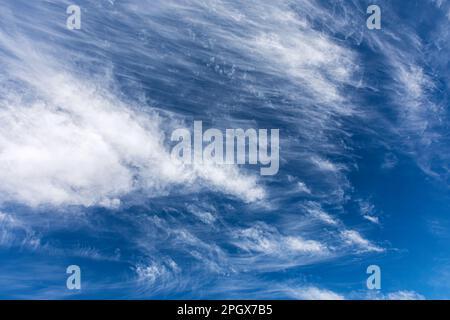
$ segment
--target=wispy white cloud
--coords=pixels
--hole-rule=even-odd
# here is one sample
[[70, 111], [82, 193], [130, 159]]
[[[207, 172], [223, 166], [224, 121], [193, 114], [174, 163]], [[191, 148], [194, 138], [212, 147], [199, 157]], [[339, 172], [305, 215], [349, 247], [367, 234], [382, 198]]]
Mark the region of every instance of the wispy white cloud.
[[[9, 53], [0, 60], [5, 75], [0, 77], [0, 190], [2, 202], [14, 202], [36, 207], [49, 204], [61, 208], [69, 205], [102, 206], [120, 210], [127, 197], [136, 193], [146, 199], [167, 196], [163, 210], [150, 208], [143, 216], [121, 214], [122, 224], [133, 226], [133, 233], [117, 228], [112, 231], [133, 245], [141, 257], [153, 256], [153, 260], [133, 261], [138, 281], [151, 287], [172, 290], [182, 277], [197, 282], [193, 274], [200, 269], [203, 277], [278, 270], [321, 262], [351, 253], [383, 252], [381, 248], [369, 241], [360, 232], [348, 230], [343, 222], [322, 204], [341, 205], [351, 197], [351, 187], [347, 174], [353, 162], [352, 150], [347, 144], [350, 134], [343, 124], [347, 120], [363, 119], [367, 113], [353, 102], [352, 89], [361, 88], [361, 60], [352, 49], [329, 32], [314, 27], [310, 22], [324, 23], [329, 30], [350, 34], [352, 17], [337, 20], [332, 11], [313, 1], [296, 1], [246, 2], [184, 0], [175, 2], [154, 0], [116, 4], [113, 17], [125, 25], [137, 23], [139, 41], [101, 21], [111, 35], [110, 41], [96, 41], [95, 28], [86, 28], [76, 39], [106, 57], [110, 53], [136, 62], [145, 61], [136, 72], [150, 83], [165, 84], [171, 93], [196, 110], [169, 112], [171, 100], [156, 98], [159, 110], [147, 105], [154, 97], [131, 102], [114, 84], [114, 75], [122, 75], [123, 70], [103, 69], [105, 59], [75, 53], [59, 43], [58, 39], [70, 40], [60, 30], [39, 23], [36, 28], [53, 39], [51, 47], [29, 36], [0, 31], [0, 46]], [[252, 118], [272, 118], [285, 124], [282, 160], [297, 168], [292, 190], [300, 197], [314, 197], [316, 202], [301, 209], [308, 217], [294, 217], [285, 225], [254, 222], [238, 226], [223, 222], [229, 211], [198, 206], [186, 207], [172, 215], [170, 195], [201, 194], [203, 190], [229, 195], [250, 203], [268, 199], [274, 213], [282, 217], [284, 207], [298, 211], [298, 206], [282, 202], [287, 191], [266, 186], [256, 177], [234, 167], [197, 166], [187, 167], [172, 161], [164, 143], [164, 133], [177, 126], [185, 127], [189, 120], [186, 114], [212, 118], [220, 125], [260, 124]], [[181, 74], [212, 85], [219, 85], [228, 97], [201, 98], [209, 92], [190, 90], [189, 83], [178, 81]], [[302, 299], [342, 299], [342, 295], [321, 288], [304, 286], [295, 296]], [[417, 84], [406, 88], [410, 93], [420, 92], [428, 77], [417, 70], [405, 67], [404, 79], [414, 78]], [[179, 256], [189, 260], [190, 270], [176, 269], [162, 253], [163, 249], [173, 252], [173, 264]], [[186, 210], [209, 228], [201, 230], [179, 212]], [[77, 255], [99, 257], [103, 254], [92, 247], [81, 247]], [[239, 209], [239, 221], [255, 220], [246, 207]], [[169, 53], [146, 41], [175, 45]], [[233, 113], [233, 108], [243, 105], [241, 112], [249, 112], [251, 120]], [[100, 65], [100, 72], [85, 72], [80, 66]], [[230, 242], [239, 252], [228, 252]], [[285, 186], [286, 181], [277, 177], [276, 182]], [[239, 96], [226, 91], [239, 90]], [[2, 15], [4, 23], [9, 23], [8, 17]]]
[[263, 224], [256, 225], [257, 226], [237, 231], [236, 236], [237, 240], [233, 243], [240, 248], [252, 252], [260, 252], [266, 254], [282, 255], [299, 253], [306, 254], [326, 254], [327, 250], [326, 246], [319, 242], [314, 240], [306, 240], [299, 236], [284, 236], [278, 233], [275, 229]]
[[336, 226], [341, 222], [336, 219], [322, 209], [319, 203], [315, 202], [307, 202], [304, 207], [307, 212], [314, 218], [318, 219], [318, 220], [330, 225]]
[[26, 223], [14, 216], [14, 215], [3, 212], [0, 212], [0, 246], [5, 247], [18, 247], [33, 250], [39, 249], [41, 246], [41, 240], [40, 235], [36, 232]]
[[326, 289], [323, 289], [315, 287], [306, 287], [301, 289], [293, 290], [291, 291], [294, 297], [298, 299], [305, 300], [345, 300], [345, 297], [342, 295]]
[[385, 250], [384, 249], [378, 246], [373, 244], [368, 240], [362, 237], [360, 233], [354, 230], [346, 230], [341, 232], [342, 237], [345, 242], [349, 245], [353, 245], [358, 247], [359, 249], [365, 251], [382, 252]]
[[367, 201], [361, 200], [357, 203], [359, 203], [360, 211], [363, 218], [375, 224], [380, 224], [380, 220], [378, 216], [376, 214], [375, 206], [371, 203]]
[[396, 292], [388, 293], [386, 297], [389, 300], [425, 300], [425, 297], [422, 295], [416, 292], [412, 291], [398, 291]]
[[155, 263], [151, 263], [147, 265], [143, 265], [141, 264], [136, 266], [135, 271], [140, 282], [147, 286], [152, 286], [156, 283], [163, 283], [171, 280], [175, 275], [181, 271], [179, 267], [172, 259], [167, 259], [164, 264]]

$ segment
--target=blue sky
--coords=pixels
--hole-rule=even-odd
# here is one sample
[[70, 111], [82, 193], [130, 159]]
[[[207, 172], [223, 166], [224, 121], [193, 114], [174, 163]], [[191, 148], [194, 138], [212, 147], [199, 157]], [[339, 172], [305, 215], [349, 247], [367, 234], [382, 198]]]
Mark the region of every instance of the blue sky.
[[[442, 0], [415, 1], [211, 0], [6, 1], [0, 14], [0, 298], [65, 299], [239, 298], [286, 299], [450, 299], [449, 134], [449, 44], [450, 2]], [[246, 165], [182, 165], [171, 158], [171, 133], [178, 128], [192, 128], [194, 121], [202, 121], [205, 128], [251, 128], [280, 129], [280, 170], [275, 176], [261, 176], [258, 167]], [[381, 7], [382, 30], [368, 30], [366, 8], [373, 3]], [[66, 269], [70, 265], [80, 265], [82, 290], [66, 289]], [[381, 290], [366, 289], [366, 267], [377, 264], [381, 269]], [[68, 30], [66, 8], [73, 3], [81, 8], [81, 30]]]

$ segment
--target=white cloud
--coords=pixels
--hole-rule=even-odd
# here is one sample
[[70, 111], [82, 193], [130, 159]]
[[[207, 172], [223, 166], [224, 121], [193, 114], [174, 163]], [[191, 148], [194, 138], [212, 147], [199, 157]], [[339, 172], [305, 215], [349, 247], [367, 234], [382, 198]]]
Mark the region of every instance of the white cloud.
[[317, 241], [311, 240], [304, 240], [303, 238], [299, 237], [287, 237], [285, 240], [287, 245], [289, 249], [300, 252], [322, 253], [326, 251], [326, 247], [324, 245]]
[[[341, 125], [342, 117], [364, 118], [367, 112], [357, 109], [347, 88], [360, 88], [361, 62], [352, 48], [328, 33], [311, 26], [309, 22], [312, 16], [318, 22], [333, 29], [340, 27], [347, 28], [352, 17], [346, 15], [344, 21], [338, 21], [327, 7], [316, 2], [304, 1], [295, 4], [295, 9], [289, 1], [279, 0], [264, 3], [248, 1], [235, 2], [216, 0], [207, 2], [194, 0], [172, 3], [157, 0], [142, 1], [142, 5], [127, 5], [128, 9], [140, 19], [148, 28], [173, 41], [191, 41], [192, 46], [201, 46], [208, 49], [200, 59], [217, 72], [217, 76], [239, 86], [240, 101], [251, 101], [255, 98], [259, 100], [258, 105], [246, 105], [247, 112], [276, 112], [276, 117], [285, 123], [287, 131], [294, 131], [290, 137], [282, 137], [284, 162], [298, 162], [298, 172], [302, 179], [314, 171], [314, 182], [319, 182], [320, 188], [316, 188], [312, 181], [306, 181], [297, 190], [305, 194], [312, 190], [336, 203], [342, 201], [349, 186], [344, 171], [345, 166], [333, 159], [349, 159], [349, 149], [343, 142], [347, 134]], [[170, 62], [186, 69], [192, 69], [193, 73], [208, 80], [209, 74], [193, 62], [189, 55], [176, 55]], [[189, 31], [189, 39], [172, 26], [158, 23], [161, 16], [193, 27]], [[216, 107], [228, 103], [235, 104], [234, 100], [224, 97], [223, 101], [211, 103], [207, 107], [210, 112], [216, 112]], [[161, 65], [167, 63], [157, 55], [143, 55]], [[271, 101], [274, 93], [284, 98], [276, 102]], [[341, 11], [351, 13], [343, 2]], [[231, 122], [235, 121], [248, 122], [242, 119], [226, 119]]]
[[165, 268], [166, 267], [155, 265], [149, 265], [147, 266], [137, 266], [136, 268], [136, 272], [138, 276], [139, 281], [143, 281], [147, 283], [152, 284], [154, 283], [163, 276], [165, 276], [166, 272], [167, 272]]
[[327, 224], [337, 226], [339, 223], [339, 221], [323, 210], [319, 204], [315, 202], [308, 202], [305, 206], [305, 210], [313, 217]]
[[296, 290], [292, 290], [292, 295], [298, 299], [305, 300], [345, 300], [345, 297], [332, 291], [315, 287], [307, 287], [300, 289]]
[[237, 240], [233, 243], [242, 249], [252, 252], [258, 252], [266, 254], [279, 255], [311, 254], [318, 255], [322, 255], [328, 252], [326, 245], [314, 240], [306, 240], [299, 236], [286, 236], [282, 235], [275, 229], [263, 224], [257, 224], [256, 226], [249, 228], [236, 231], [235, 236]]
[[367, 215], [363, 215], [364, 218], [369, 221], [375, 224], [379, 224], [380, 222], [378, 217], [374, 216]]
[[380, 224], [380, 222], [379, 217], [375, 215], [375, 206], [369, 202], [367, 201], [360, 200], [358, 203], [359, 203], [360, 211], [363, 218], [375, 224]]
[[425, 300], [425, 298], [424, 296], [413, 291], [396, 291], [398, 292], [393, 292], [388, 294], [387, 297], [388, 300]]
[[[54, 55], [39, 55], [39, 44], [1, 36], [0, 43], [18, 59], [0, 61], [0, 67], [7, 77], [0, 76], [0, 93], [7, 92], [0, 101], [0, 177], [5, 183], [0, 186], [1, 200], [21, 202], [30, 205], [100, 205], [114, 208], [120, 206], [123, 196], [138, 190], [148, 197], [182, 191], [195, 192], [201, 188], [207, 188], [235, 196], [249, 202], [265, 198], [266, 192], [254, 176], [245, 175], [233, 167], [185, 167], [172, 161], [162, 143], [162, 134], [171, 120], [140, 110], [148, 106], [133, 107], [110, 90], [102, 89], [95, 77], [84, 77], [81, 69], [72, 75], [70, 68], [70, 56], [54, 42], [50, 48]], [[348, 88], [358, 84], [353, 83], [359, 62], [356, 55], [341, 41], [307, 25], [309, 16], [333, 28], [342, 21], [316, 3], [308, 1], [297, 2], [294, 11], [288, 1], [257, 2], [201, 1], [193, 0], [172, 2], [151, 0], [124, 4], [114, 17], [126, 25], [132, 16], [145, 29], [172, 44], [193, 40], [192, 47], [201, 47], [214, 69], [241, 90], [240, 100], [262, 102], [254, 107], [259, 112], [269, 112], [297, 130], [283, 142], [285, 162], [298, 161], [297, 170], [304, 182], [299, 182], [293, 190], [308, 194], [311, 187], [323, 201], [329, 204], [343, 202], [349, 184], [337, 159], [348, 159], [350, 152], [344, 142], [348, 135], [341, 123], [341, 116], [364, 116], [364, 110], [355, 111]], [[286, 226], [270, 228], [258, 225], [243, 230], [221, 229], [234, 235], [233, 243], [245, 252], [229, 256], [209, 234], [206, 240], [188, 225], [180, 226], [178, 220], [140, 221], [136, 235], [126, 240], [135, 241], [141, 253], [152, 254], [162, 247], [169, 247], [186, 256], [194, 256], [204, 271], [278, 270], [328, 259], [330, 250], [341, 250], [340, 254], [347, 254], [348, 248], [342, 247], [341, 222], [320, 208], [313, 213], [316, 219], [337, 227], [324, 234], [313, 226], [307, 232], [287, 230]], [[112, 42], [108, 52], [122, 57], [138, 57], [135, 61], [145, 61], [145, 76], [154, 79], [151, 71], [160, 66], [186, 70], [200, 79], [210, 81], [210, 75], [192, 61], [191, 51], [180, 50], [169, 55], [149, 48], [139, 41], [125, 42], [129, 35], [121, 34], [119, 28], [112, 28], [111, 39], [120, 39], [120, 43]], [[167, 264], [155, 262], [137, 266], [138, 279], [153, 284], [174, 274]], [[359, 234], [345, 237], [345, 242], [363, 251], [372, 251], [377, 248]], [[336, 299], [344, 297], [333, 292], [309, 286], [299, 296]], [[177, 81], [177, 75], [155, 73], [158, 81], [172, 84], [175, 95], [185, 84]], [[208, 112], [216, 112], [216, 104], [223, 109], [222, 101], [207, 100], [211, 105], [205, 106], [186, 94], [183, 99], [194, 101], [199, 111], [207, 106]], [[216, 216], [213, 211], [201, 210], [192, 213], [206, 223], [211, 223]], [[192, 27], [188, 31], [160, 21], [175, 21]], [[89, 34], [89, 45], [98, 46], [96, 38]], [[21, 88], [11, 87], [9, 79], [17, 80]], [[240, 72], [223, 72], [227, 65]], [[87, 66], [98, 64], [90, 55]], [[301, 150], [291, 147], [292, 141], [301, 146]], [[285, 101], [282, 107], [269, 101]], [[4, 147], [13, 152], [9, 155], [2, 152]], [[49, 61], [61, 62], [58, 66], [49, 65]], [[8, 166], [11, 161], [18, 163], [18, 167]], [[57, 30], [49, 29], [47, 33], [56, 34]], [[215, 117], [217, 122], [222, 122], [224, 117]], [[18, 180], [14, 179], [17, 173], [23, 173]], [[39, 24], [39, 30], [45, 32], [45, 27]], [[194, 58], [202, 62], [205, 57]], [[100, 83], [109, 81], [106, 76]], [[58, 34], [55, 41], [63, 36]]]
[[[374, 50], [384, 55], [386, 65], [390, 66], [389, 76], [391, 81], [384, 85], [383, 92], [387, 93], [393, 108], [395, 119], [387, 118], [380, 111], [380, 116], [386, 119], [385, 130], [394, 139], [392, 147], [398, 151], [414, 157], [419, 167], [427, 174], [436, 178], [449, 175], [444, 165], [448, 162], [445, 152], [441, 152], [446, 146], [445, 138], [443, 134], [442, 120], [448, 116], [444, 106], [446, 102], [441, 93], [439, 75], [444, 73], [447, 57], [444, 53], [448, 38], [448, 29], [440, 26], [446, 25], [436, 17], [436, 29], [431, 36], [433, 50], [427, 51], [428, 41], [417, 34], [416, 30], [405, 25], [398, 30], [403, 36], [390, 32], [383, 35], [374, 35], [367, 34], [367, 40]], [[397, 161], [394, 157], [393, 162], [389, 161], [386, 165], [396, 165]], [[392, 20], [398, 18], [393, 10]], [[442, 3], [436, 0], [435, 4], [439, 7]]]
[[135, 267], [135, 271], [137, 276], [137, 281], [145, 287], [150, 287], [155, 290], [165, 286], [169, 286], [174, 285], [174, 281], [178, 276], [181, 270], [174, 260], [169, 258], [165, 258], [158, 262], [151, 262], [148, 264], [140, 264]]
[[[199, 165], [188, 167], [172, 160], [168, 151], [163, 144], [164, 134], [162, 120], [156, 113], [138, 111], [135, 107], [128, 105], [96, 82], [49, 64], [50, 58], [31, 48], [31, 43], [18, 41], [16, 46], [9, 37], [2, 35], [0, 43], [14, 54], [18, 60], [1, 61], [8, 76], [21, 84], [19, 89], [5, 80], [1, 82], [8, 95], [2, 95], [0, 101], [0, 181], [1, 201], [12, 201], [32, 206], [47, 205], [71, 205], [116, 207], [120, 205], [120, 197], [141, 189], [150, 197], [169, 193], [173, 186], [181, 186], [181, 190], [195, 190], [205, 186], [250, 202], [261, 200], [265, 195], [264, 189], [257, 185], [257, 177], [244, 175], [234, 166]], [[104, 84], [108, 79], [102, 79]]]
[[300, 181], [298, 182], [297, 183], [297, 190], [300, 192], [308, 194], [311, 194], [311, 190], [306, 186], [306, 184]]
[[339, 167], [333, 163], [328, 160], [317, 157], [314, 157], [310, 160], [321, 170], [326, 171], [335, 172], [339, 170]]
[[385, 250], [384, 249], [371, 243], [370, 241], [362, 237], [360, 233], [356, 231], [352, 230], [346, 230], [341, 232], [341, 235], [344, 241], [349, 245], [354, 245], [364, 251], [382, 252]]
[[212, 224], [216, 221], [216, 217], [210, 212], [195, 208], [192, 208], [191, 206], [190, 210], [196, 217], [204, 223], [207, 224]]
[[0, 246], [10, 247], [15, 246], [26, 247], [26, 248], [34, 250], [40, 247], [41, 243], [40, 237], [25, 223], [11, 214], [0, 212]]

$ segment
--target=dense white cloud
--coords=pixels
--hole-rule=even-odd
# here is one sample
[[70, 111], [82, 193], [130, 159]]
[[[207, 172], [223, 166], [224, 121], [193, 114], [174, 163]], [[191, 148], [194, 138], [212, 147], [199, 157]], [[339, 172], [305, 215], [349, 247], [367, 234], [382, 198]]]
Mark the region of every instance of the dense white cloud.
[[[21, 52], [24, 48], [20, 47], [12, 48], [11, 39], [4, 36], [0, 39], [3, 46], [8, 47], [20, 62], [8, 60], [4, 61], [5, 70], [11, 78], [21, 83], [20, 90], [5, 81], [1, 81], [9, 93], [0, 100], [0, 184], [1, 201], [14, 201], [32, 206], [45, 205], [73, 205], [118, 207], [121, 197], [137, 190], [142, 190], [150, 197], [169, 193], [172, 185], [179, 185], [188, 190], [197, 186], [208, 186], [219, 191], [236, 196], [248, 202], [260, 200], [264, 197], [264, 190], [257, 184], [256, 177], [242, 175], [236, 167], [207, 165], [188, 167], [174, 161], [163, 144], [164, 133], [160, 117], [150, 112], [141, 112], [123, 102], [97, 83], [77, 76], [69, 71], [46, 64], [47, 58], [35, 50], [30, 59]], [[27, 89], [32, 95], [31, 99], [20, 93]]]

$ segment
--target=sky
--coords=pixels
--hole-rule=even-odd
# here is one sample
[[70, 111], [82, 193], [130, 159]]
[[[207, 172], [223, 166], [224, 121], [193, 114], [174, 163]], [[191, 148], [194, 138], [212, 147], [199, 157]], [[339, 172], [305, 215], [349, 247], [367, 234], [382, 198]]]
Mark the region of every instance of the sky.
[[[450, 128], [449, 123], [450, 61], [450, 2], [445, 0], [376, 1], [348, 0], [97, 0], [2, 0], [0, 16], [0, 299], [450, 299]], [[171, 134], [178, 128], [193, 129], [194, 121], [201, 121], [205, 129], [279, 129], [279, 169], [275, 175], [261, 175], [259, 165], [185, 164], [173, 159]], [[381, 10], [381, 29], [367, 29], [368, 6], [377, 4]], [[81, 290], [68, 289], [66, 268], [79, 265]], [[373, 290], [367, 288], [368, 266], [380, 266], [381, 288]], [[69, 5], [81, 8], [81, 29], [70, 30], [67, 25]]]

